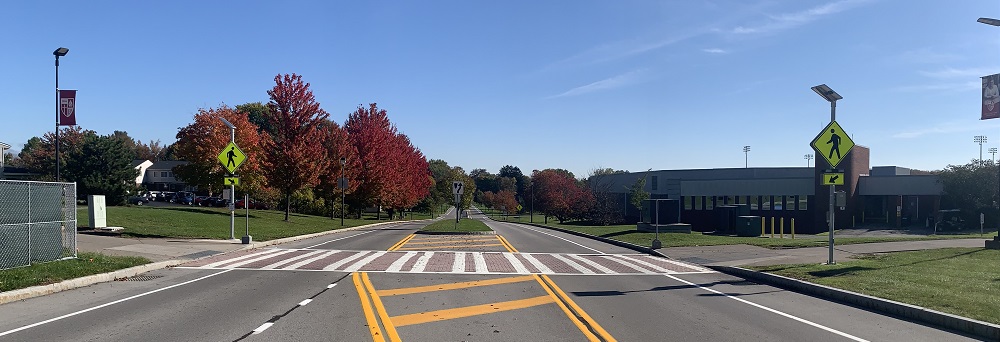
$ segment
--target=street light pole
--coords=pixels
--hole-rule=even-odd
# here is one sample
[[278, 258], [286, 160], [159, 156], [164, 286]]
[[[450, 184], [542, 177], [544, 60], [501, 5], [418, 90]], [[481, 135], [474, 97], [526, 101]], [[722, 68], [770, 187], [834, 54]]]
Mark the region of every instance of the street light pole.
[[57, 182], [61, 181], [60, 152], [59, 118], [60, 112], [59, 85], [59, 57], [64, 56], [68, 53], [69, 49], [68, 48], [60, 47], [53, 52], [55, 59], [55, 80], [56, 110], [55, 122], [56, 144], [55, 143], [56, 150], [55, 154], [56, 158], [56, 180]]
[[[835, 185], [830, 185], [829, 192], [828, 221], [829, 230], [828, 241], [828, 265], [834, 265], [834, 241], [835, 219]], [[831, 103], [831, 123], [835, 122], [836, 116], [836, 101], [844, 98], [843, 97], [824, 84], [812, 87], [811, 89], [826, 100]]]
[[340, 158], [340, 163], [342, 167], [341, 178], [344, 184], [341, 188], [342, 196], [342, 209], [341, 222], [341, 226], [344, 226], [344, 218], [346, 215], [346, 211], [345, 196], [347, 185], [347, 181], [344, 175], [345, 175], [344, 171], [346, 164], [346, 160], [345, 156]]
[[745, 153], [745, 168], [748, 168], [748, 152], [750, 151], [750, 147], [749, 145], [745, 145], [743, 148], [743, 152]]
[[[980, 18], [976, 21], [988, 25], [1000, 27], [1000, 20], [991, 18]], [[1000, 233], [997, 234], [999, 235], [994, 238], [994, 244], [1000, 243]], [[998, 180], [1000, 180], [1000, 168], [998, 168]], [[998, 196], [1000, 196], [1000, 188], [998, 188]], [[1000, 186], [1000, 182], [998, 182], [998, 186]], [[1000, 205], [1000, 201], [998, 201], [998, 205]], [[986, 245], [989, 247], [989, 244]]]
[[[231, 233], [230, 240], [235, 240], [235, 216], [234, 205], [230, 204], [231, 220]], [[220, 117], [219, 118], [224, 124], [230, 128], [231, 136], [230, 143], [235, 143], [235, 126], [224, 118]], [[230, 189], [229, 200], [235, 203], [235, 184], [230, 183]], [[245, 205], [249, 206], [249, 203], [245, 203]], [[245, 240], [244, 239], [245, 243], [250, 243]]]

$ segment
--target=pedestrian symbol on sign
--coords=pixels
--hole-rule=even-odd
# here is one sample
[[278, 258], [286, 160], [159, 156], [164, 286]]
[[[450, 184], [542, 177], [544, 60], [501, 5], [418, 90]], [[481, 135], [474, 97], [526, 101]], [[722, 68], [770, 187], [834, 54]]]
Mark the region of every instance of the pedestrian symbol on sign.
[[849, 154], [855, 144], [849, 135], [842, 129], [838, 123], [834, 121], [825, 127], [810, 144], [813, 149], [817, 152], [817, 157], [820, 157], [828, 163], [831, 168], [836, 168]]

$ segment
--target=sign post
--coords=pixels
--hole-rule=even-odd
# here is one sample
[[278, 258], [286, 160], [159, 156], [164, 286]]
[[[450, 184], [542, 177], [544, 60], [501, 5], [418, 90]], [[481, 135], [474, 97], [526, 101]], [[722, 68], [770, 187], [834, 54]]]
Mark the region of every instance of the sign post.
[[829, 192], [829, 202], [827, 218], [829, 227], [828, 248], [829, 255], [828, 264], [834, 264], [834, 241], [835, 219], [835, 199], [836, 185], [844, 185], [844, 173], [836, 168], [847, 156], [855, 144], [850, 137], [840, 126], [835, 120], [834, 114], [831, 114], [831, 121], [816, 137], [810, 145], [817, 153], [820, 156], [829, 163], [831, 169], [822, 174], [821, 179], [821, 185], [830, 185]]
[[455, 228], [457, 231], [457, 226], [460, 219], [461, 205], [461, 196], [464, 191], [464, 183], [460, 181], [453, 181], [453, 193], [455, 196], [455, 201], [456, 215]]
[[[230, 186], [228, 200], [230, 201], [229, 206], [231, 217], [230, 223], [231, 233], [230, 239], [235, 241], [235, 185], [239, 183], [239, 179], [235, 174], [236, 169], [246, 160], [246, 156], [235, 143], [235, 126], [225, 119], [220, 117], [220, 120], [230, 128], [231, 136], [230, 142], [219, 154], [217, 158], [230, 175], [224, 179], [224, 184]], [[248, 244], [252, 241], [252, 237], [248, 234], [242, 238], [242, 244]], [[249, 206], [249, 203], [244, 204]]]

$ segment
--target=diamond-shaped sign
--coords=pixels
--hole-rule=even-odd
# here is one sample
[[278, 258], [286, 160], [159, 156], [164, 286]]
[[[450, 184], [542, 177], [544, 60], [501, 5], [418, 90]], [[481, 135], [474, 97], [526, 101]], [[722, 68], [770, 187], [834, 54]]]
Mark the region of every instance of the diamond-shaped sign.
[[836, 121], [832, 121], [821, 133], [812, 141], [811, 146], [817, 153], [820, 156], [828, 162], [831, 167], [835, 168], [848, 154], [855, 145], [848, 134], [847, 135]]
[[233, 174], [238, 167], [246, 160], [246, 156], [234, 142], [230, 142], [220, 153], [218, 156], [219, 161], [230, 174]]

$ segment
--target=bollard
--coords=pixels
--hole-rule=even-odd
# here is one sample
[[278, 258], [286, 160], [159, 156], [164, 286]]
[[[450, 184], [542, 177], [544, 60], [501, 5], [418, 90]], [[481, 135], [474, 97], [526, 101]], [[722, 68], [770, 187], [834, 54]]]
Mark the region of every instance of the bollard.
[[774, 217], [771, 217], [771, 235], [770, 233], [772, 240], [774, 237], [774, 233], [775, 229], [774, 224]]
[[852, 216], [852, 228], [856, 227], [856, 217], [854, 216]]
[[888, 225], [889, 221], [889, 214], [890, 213], [886, 212], [886, 222]]
[[791, 220], [791, 238], [794, 239], [795, 237], [795, 220], [793, 217]]
[[762, 216], [761, 219], [761, 236], [766, 236], [765, 220]]
[[784, 237], [784, 218], [783, 216], [780, 220], [780, 238], [783, 239]]

